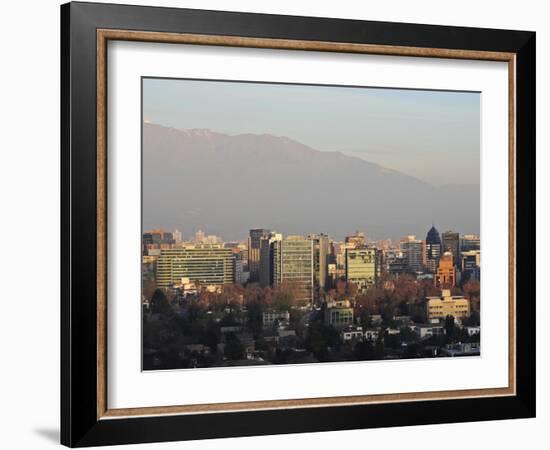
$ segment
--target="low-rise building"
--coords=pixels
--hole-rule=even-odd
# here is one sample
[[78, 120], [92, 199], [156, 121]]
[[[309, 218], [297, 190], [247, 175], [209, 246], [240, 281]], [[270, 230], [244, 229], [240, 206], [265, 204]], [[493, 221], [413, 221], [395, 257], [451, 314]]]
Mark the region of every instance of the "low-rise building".
[[374, 314], [369, 316], [372, 324], [376, 326], [380, 325], [381, 324], [383, 320], [382, 315], [378, 314]]
[[290, 318], [289, 311], [279, 311], [272, 310], [263, 312], [262, 317], [262, 322], [265, 327], [269, 326], [274, 325], [276, 321], [279, 322], [288, 322]]
[[283, 338], [296, 336], [296, 331], [294, 330], [284, 329], [280, 329], [277, 331], [279, 338]]
[[417, 324], [411, 327], [413, 331], [418, 335], [420, 339], [428, 338], [433, 336], [445, 334], [445, 329], [442, 325], [426, 324]]
[[341, 337], [344, 342], [346, 342], [354, 340], [363, 340], [364, 336], [364, 334], [363, 330], [361, 326], [348, 326], [341, 331]]
[[340, 300], [338, 301], [331, 301], [327, 303], [326, 308], [324, 314], [324, 321], [326, 325], [331, 325], [337, 328], [342, 328], [353, 324], [354, 320], [354, 314], [353, 309], [349, 300]]
[[371, 341], [375, 341], [378, 339], [379, 335], [379, 330], [377, 329], [366, 329], [364, 333], [364, 336], [366, 340]]
[[[179, 280], [179, 281], [168, 287], [168, 291], [174, 295], [179, 299], [185, 299], [190, 296], [194, 296], [198, 294], [199, 288], [196, 283], [192, 281], [188, 278], [184, 277]], [[209, 290], [213, 293], [215, 291]]]
[[447, 356], [455, 357], [456, 356], [476, 356], [480, 355], [480, 343], [458, 343], [456, 344], [450, 344], [441, 350], [442, 355]]
[[462, 296], [452, 296], [450, 289], [443, 289], [441, 297], [427, 297], [426, 307], [428, 319], [431, 321], [435, 319], [444, 319], [448, 316], [453, 316], [455, 319], [460, 320], [470, 315], [470, 304], [469, 300]]
[[241, 325], [231, 325], [227, 326], [222, 326], [220, 327], [220, 331], [222, 334], [229, 333], [238, 333], [242, 331], [244, 327]]
[[401, 315], [399, 316], [393, 316], [393, 320], [403, 325], [408, 325], [412, 323], [412, 319], [411, 316], [405, 315]]

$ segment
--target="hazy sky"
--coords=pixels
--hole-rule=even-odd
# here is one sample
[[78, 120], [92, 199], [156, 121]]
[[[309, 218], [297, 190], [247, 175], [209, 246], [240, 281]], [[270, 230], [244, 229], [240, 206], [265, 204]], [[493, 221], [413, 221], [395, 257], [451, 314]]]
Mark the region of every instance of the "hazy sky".
[[337, 151], [354, 156], [412, 175], [436, 186], [448, 184], [478, 184], [480, 165], [480, 94], [460, 92], [298, 85], [163, 79], [143, 79], [143, 119], [158, 124], [182, 129], [205, 128], [228, 134], [250, 133], [284, 135], [320, 151]]

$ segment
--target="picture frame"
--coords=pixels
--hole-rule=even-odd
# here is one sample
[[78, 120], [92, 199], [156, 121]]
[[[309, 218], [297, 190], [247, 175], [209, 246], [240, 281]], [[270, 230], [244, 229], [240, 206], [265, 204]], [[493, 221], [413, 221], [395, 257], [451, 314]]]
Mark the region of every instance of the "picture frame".
[[[321, 431], [534, 417], [535, 413], [535, 214], [535, 32], [382, 22], [72, 2], [61, 6], [61, 262], [61, 443], [71, 447], [169, 441]], [[509, 164], [508, 193], [509, 321], [509, 382], [507, 388], [335, 397], [310, 398], [194, 405], [151, 406], [144, 408], [110, 409], [107, 400], [107, 344], [108, 340], [107, 275], [108, 271], [107, 188], [107, 138], [108, 134], [107, 105], [107, 44], [111, 41], [153, 42], [172, 45], [183, 44], [227, 47], [305, 51], [506, 62], [509, 70], [508, 150]]]

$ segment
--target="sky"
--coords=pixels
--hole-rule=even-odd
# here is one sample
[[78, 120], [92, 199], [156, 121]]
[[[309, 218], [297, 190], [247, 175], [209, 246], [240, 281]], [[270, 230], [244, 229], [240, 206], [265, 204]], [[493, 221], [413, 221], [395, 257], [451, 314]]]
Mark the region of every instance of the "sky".
[[203, 128], [231, 135], [247, 133], [270, 134], [289, 137], [320, 151], [339, 151], [418, 178], [435, 186], [454, 184], [480, 184], [480, 93], [469, 92], [435, 91], [360, 87], [326, 86], [241, 82], [143, 78], [143, 120], [180, 129]]

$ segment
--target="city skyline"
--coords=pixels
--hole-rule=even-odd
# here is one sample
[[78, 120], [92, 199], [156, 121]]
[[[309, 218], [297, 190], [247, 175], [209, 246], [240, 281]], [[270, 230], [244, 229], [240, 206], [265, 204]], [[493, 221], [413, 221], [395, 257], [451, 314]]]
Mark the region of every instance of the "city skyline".
[[142, 78], [142, 358], [143, 370], [427, 358], [480, 355], [480, 303], [481, 259], [479, 162], [480, 158], [480, 93], [242, 82]]
[[345, 361], [360, 361], [387, 359], [435, 358], [443, 356], [480, 356], [480, 267], [481, 244], [479, 236], [465, 235], [451, 231], [441, 233], [432, 225], [424, 239], [409, 235], [401, 239], [398, 246], [370, 242], [365, 233], [358, 231], [345, 237], [345, 242], [334, 241], [326, 234], [285, 235], [271, 229], [249, 229], [247, 242], [229, 242], [199, 230], [187, 241], [181, 231], [145, 230], [142, 237], [143, 370], [176, 369]]
[[[310, 230], [306, 230], [296, 233], [287, 233], [268, 227], [255, 227], [246, 229], [247, 232], [257, 229], [260, 230], [266, 230], [276, 232], [286, 236], [304, 236], [321, 234], [329, 237], [331, 241], [340, 242], [344, 242], [346, 238], [359, 234], [365, 236], [365, 243], [372, 243], [385, 241], [389, 241], [394, 245], [404, 238], [428, 236], [431, 230], [438, 228], [437, 223], [431, 223], [427, 229], [420, 233], [411, 233], [400, 236], [397, 240], [390, 237], [378, 237], [374, 238], [365, 230], [357, 229], [351, 230], [342, 237], [333, 237], [322, 232], [314, 232]], [[156, 227], [143, 228], [143, 233], [152, 232], [164, 232], [177, 233], [181, 236], [176, 242], [195, 242], [197, 234], [203, 235], [205, 240], [210, 237], [218, 238], [219, 242], [225, 242], [229, 243], [234, 242], [245, 243], [248, 239], [248, 235], [244, 232], [242, 237], [237, 239], [227, 239], [221, 234], [210, 232], [208, 228], [199, 228], [191, 230], [185, 230], [181, 227], [167, 227], [160, 226]], [[446, 229], [440, 233], [457, 233], [460, 237], [469, 236], [476, 236], [478, 239], [480, 234], [467, 232], [458, 232], [452, 229]]]

